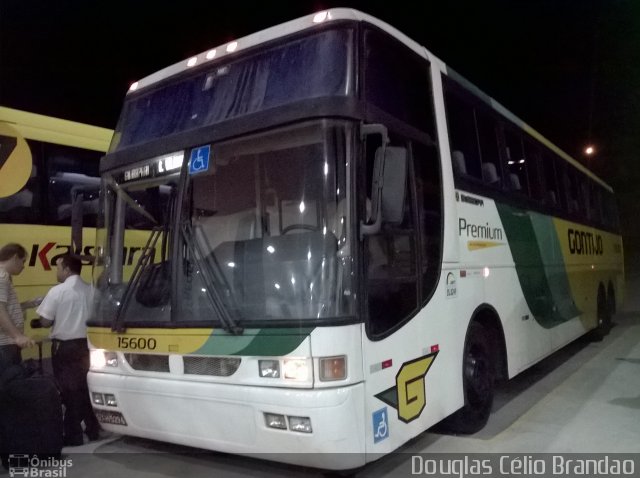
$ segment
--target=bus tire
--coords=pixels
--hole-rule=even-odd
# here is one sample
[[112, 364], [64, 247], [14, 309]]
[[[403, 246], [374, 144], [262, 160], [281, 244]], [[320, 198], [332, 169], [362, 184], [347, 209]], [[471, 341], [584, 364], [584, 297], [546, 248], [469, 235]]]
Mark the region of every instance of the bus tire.
[[612, 283], [610, 281], [608, 285], [607, 298], [607, 302], [610, 319], [610, 321], [617, 312], [616, 303], [616, 299], [615, 290]]
[[610, 305], [607, 300], [607, 296], [604, 289], [604, 286], [601, 284], [598, 289], [597, 300], [597, 325], [594, 331], [593, 336], [594, 341], [601, 341], [610, 332], [611, 326], [611, 318]]
[[491, 336], [490, 332], [478, 322], [472, 322], [468, 328], [463, 357], [463, 376], [464, 406], [446, 419], [443, 424], [446, 429], [454, 433], [469, 434], [477, 432], [485, 426], [490, 416], [494, 394], [495, 366]]

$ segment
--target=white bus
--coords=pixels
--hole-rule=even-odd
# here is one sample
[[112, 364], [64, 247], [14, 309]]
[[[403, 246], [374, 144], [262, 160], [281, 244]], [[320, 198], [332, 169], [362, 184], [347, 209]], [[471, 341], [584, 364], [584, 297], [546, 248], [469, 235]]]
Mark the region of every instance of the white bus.
[[[88, 381], [95, 412], [106, 429], [118, 433], [328, 469], [356, 468], [392, 451], [440, 421], [461, 433], [482, 429], [491, 412], [494, 381], [510, 378], [591, 329], [603, 336], [623, 292], [622, 247], [611, 188], [408, 37], [381, 21], [355, 10], [335, 9], [297, 19], [209, 50], [135, 82], [128, 93], [110, 150], [100, 164], [104, 187], [94, 279], [99, 292], [89, 330], [92, 359]], [[130, 279], [123, 279], [121, 251], [124, 233], [129, 226], [149, 229], [146, 251]]]

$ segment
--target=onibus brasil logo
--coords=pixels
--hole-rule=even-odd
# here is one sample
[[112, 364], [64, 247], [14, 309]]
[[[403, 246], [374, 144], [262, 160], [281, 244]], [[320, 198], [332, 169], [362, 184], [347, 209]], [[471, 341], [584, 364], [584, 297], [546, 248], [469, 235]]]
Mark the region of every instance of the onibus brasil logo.
[[51, 457], [38, 457], [38, 455], [20, 454], [9, 454], [8, 459], [9, 477], [47, 478], [62, 478], [67, 477], [67, 469], [72, 467], [72, 459], [63, 459]]

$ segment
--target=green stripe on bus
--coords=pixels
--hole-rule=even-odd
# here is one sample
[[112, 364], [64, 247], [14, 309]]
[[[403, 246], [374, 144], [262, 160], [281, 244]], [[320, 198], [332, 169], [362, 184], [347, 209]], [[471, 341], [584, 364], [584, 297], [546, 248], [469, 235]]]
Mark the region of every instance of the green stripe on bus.
[[580, 314], [574, 303], [559, 240], [551, 217], [496, 203], [497, 209], [502, 221], [513, 257], [518, 278], [528, 306], [537, 322], [545, 328], [550, 328], [567, 321]]
[[290, 353], [298, 347], [311, 333], [314, 327], [301, 327], [297, 328], [282, 328], [248, 329], [241, 335], [234, 335], [223, 333], [215, 333], [194, 353], [200, 355], [231, 355], [254, 356], [282, 356]]

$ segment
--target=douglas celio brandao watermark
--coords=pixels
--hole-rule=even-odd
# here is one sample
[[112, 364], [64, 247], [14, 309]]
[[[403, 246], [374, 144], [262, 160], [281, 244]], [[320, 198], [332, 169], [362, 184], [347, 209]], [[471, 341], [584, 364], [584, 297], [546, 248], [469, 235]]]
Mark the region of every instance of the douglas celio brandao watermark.
[[535, 455], [499, 454], [480, 454], [476, 455], [450, 455], [446, 457], [430, 455], [412, 455], [411, 460], [411, 475], [464, 478], [478, 476], [512, 476], [516, 477], [537, 476], [561, 476], [565, 477], [580, 476], [596, 477], [613, 476], [635, 476], [637, 461], [640, 455], [590, 454], [539, 454]]

